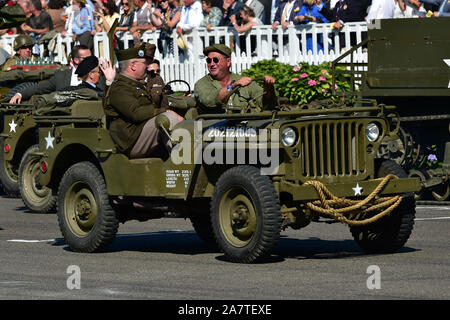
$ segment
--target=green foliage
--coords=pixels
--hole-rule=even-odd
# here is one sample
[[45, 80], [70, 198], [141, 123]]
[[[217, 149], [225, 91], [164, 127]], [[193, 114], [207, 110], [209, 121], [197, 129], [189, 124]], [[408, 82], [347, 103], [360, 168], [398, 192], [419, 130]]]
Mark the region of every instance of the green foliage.
[[[243, 71], [242, 74], [253, 78], [263, 77], [266, 74], [275, 78], [275, 88], [278, 92], [279, 96], [288, 98], [291, 104], [300, 105], [309, 103], [316, 100], [324, 100], [332, 97], [332, 73], [330, 63], [325, 63], [317, 66], [305, 64], [299, 64], [295, 66], [285, 64], [272, 60], [262, 60], [252, 65], [250, 69]], [[340, 91], [349, 91], [351, 87], [350, 84], [350, 76], [339, 74], [336, 80], [336, 89]]]

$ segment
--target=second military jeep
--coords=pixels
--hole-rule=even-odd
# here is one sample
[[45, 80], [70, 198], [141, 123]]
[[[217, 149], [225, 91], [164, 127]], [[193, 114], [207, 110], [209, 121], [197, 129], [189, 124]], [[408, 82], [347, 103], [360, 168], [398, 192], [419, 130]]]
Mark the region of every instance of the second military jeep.
[[210, 114], [198, 115], [192, 112], [170, 132], [164, 115], [158, 116], [156, 122], [162, 136], [173, 141], [170, 153], [163, 147], [156, 158], [130, 159], [118, 150], [106, 127], [105, 118], [100, 102], [77, 101], [71, 106], [71, 116], [35, 116], [39, 129], [40, 151], [35, 153], [40, 159], [40, 184], [51, 188], [58, 197], [58, 218], [60, 229], [68, 245], [76, 252], [94, 252], [106, 250], [115, 237], [120, 222], [136, 219], [141, 221], [168, 216], [176, 216], [190, 219], [197, 234], [205, 241], [217, 244], [230, 261], [250, 263], [269, 256], [276, 245], [282, 230], [288, 227], [299, 229], [314, 221], [325, 218], [348, 224], [353, 237], [361, 247], [369, 252], [394, 252], [405, 244], [412, 231], [415, 213], [415, 204], [412, 192], [421, 189], [418, 180], [408, 177], [394, 161], [374, 159], [382, 138], [396, 131], [387, 115], [392, 108], [383, 106], [331, 109], [280, 111], [264, 111], [257, 113]]

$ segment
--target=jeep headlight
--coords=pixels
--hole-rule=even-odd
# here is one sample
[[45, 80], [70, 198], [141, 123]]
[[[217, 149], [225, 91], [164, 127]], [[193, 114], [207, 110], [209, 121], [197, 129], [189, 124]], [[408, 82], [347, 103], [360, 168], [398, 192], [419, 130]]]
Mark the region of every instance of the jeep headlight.
[[296, 142], [296, 133], [294, 129], [290, 127], [286, 127], [288, 128], [283, 129], [281, 137], [282, 142], [284, 146], [288, 147], [292, 147]]
[[369, 123], [366, 127], [365, 131], [367, 139], [371, 142], [373, 142], [377, 140], [380, 134], [380, 129], [377, 124], [373, 123]]

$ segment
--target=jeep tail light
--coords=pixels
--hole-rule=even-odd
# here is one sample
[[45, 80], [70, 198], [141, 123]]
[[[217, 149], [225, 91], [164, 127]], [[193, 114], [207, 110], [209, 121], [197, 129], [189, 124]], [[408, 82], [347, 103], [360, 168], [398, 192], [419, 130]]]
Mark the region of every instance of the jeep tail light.
[[4, 147], [4, 151], [5, 153], [9, 153], [10, 149], [10, 145], [9, 144], [5, 144]]
[[47, 169], [47, 165], [45, 161], [42, 161], [40, 167], [41, 171], [44, 173], [46, 173]]

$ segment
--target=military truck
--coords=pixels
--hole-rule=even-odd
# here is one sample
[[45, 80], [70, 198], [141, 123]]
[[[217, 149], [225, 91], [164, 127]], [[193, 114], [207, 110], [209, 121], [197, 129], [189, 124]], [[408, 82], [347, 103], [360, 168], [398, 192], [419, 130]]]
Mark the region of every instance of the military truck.
[[105, 251], [114, 239], [120, 223], [135, 219], [142, 221], [170, 216], [190, 219], [199, 237], [210, 243], [216, 243], [230, 261], [244, 263], [263, 260], [273, 252], [282, 230], [288, 227], [299, 229], [321, 219], [349, 224], [354, 240], [367, 252], [394, 252], [404, 245], [412, 232], [415, 213], [415, 201], [412, 193], [420, 189], [419, 180], [407, 177], [402, 168], [391, 160], [376, 160], [375, 155], [384, 137], [395, 133], [399, 128], [393, 124], [392, 107], [384, 106], [286, 111], [270, 110], [254, 113], [237, 113], [233, 110], [224, 110], [224, 114], [197, 114], [196, 109], [189, 109], [184, 120], [169, 131], [168, 118], [160, 114], [155, 122], [162, 136], [171, 141], [173, 146], [170, 151], [162, 148], [156, 157], [132, 160], [119, 151], [108, 131], [101, 103], [96, 101], [76, 101], [70, 108], [71, 114], [66, 116], [34, 116], [38, 127], [39, 151], [34, 153], [40, 159], [40, 184], [53, 190], [58, 199], [57, 212], [59, 227], [66, 242], [75, 252], [92, 252]]
[[[335, 92], [339, 95], [352, 95], [361, 99], [374, 100], [379, 104], [394, 105], [400, 116], [401, 125], [397, 139], [392, 139], [382, 144], [380, 156], [394, 160], [413, 176], [420, 178], [424, 191], [429, 190], [434, 199], [442, 201], [450, 197], [450, 39], [448, 32], [450, 18], [443, 17], [436, 19], [397, 19], [375, 20], [368, 24], [368, 38], [344, 54], [333, 62], [335, 75], [341, 72], [335, 67], [344, 66], [353, 79], [353, 92]], [[367, 63], [358, 62], [355, 53], [359, 53], [367, 51]]]

